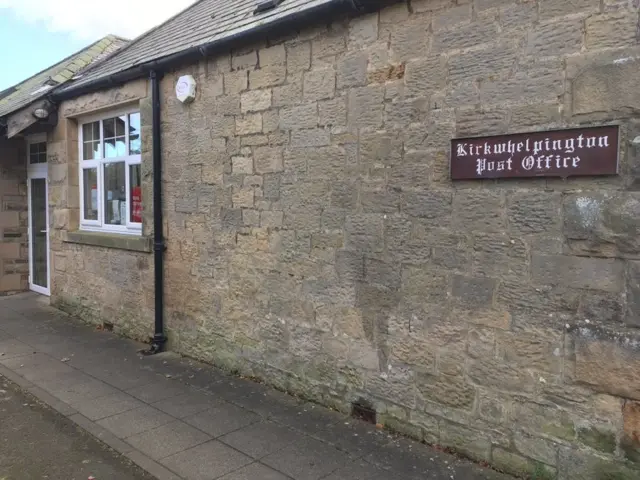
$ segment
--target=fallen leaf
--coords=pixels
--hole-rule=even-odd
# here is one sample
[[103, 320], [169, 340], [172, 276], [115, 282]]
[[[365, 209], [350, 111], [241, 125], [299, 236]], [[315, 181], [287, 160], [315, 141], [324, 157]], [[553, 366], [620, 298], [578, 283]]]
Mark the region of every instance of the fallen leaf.
[[377, 423], [376, 426], [376, 428], [381, 429], [385, 428], [384, 427], [384, 425], [380, 423]]

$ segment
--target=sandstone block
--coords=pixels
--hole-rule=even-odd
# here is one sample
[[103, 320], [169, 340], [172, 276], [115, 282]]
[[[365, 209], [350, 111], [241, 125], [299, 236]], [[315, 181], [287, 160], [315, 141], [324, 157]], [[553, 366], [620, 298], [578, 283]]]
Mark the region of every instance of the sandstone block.
[[452, 296], [455, 302], [468, 308], [478, 308], [490, 306], [493, 301], [493, 297], [497, 283], [494, 279], [479, 277], [475, 278], [458, 275], [453, 275]]
[[509, 2], [500, 10], [500, 19], [503, 30], [507, 31], [518, 28], [525, 28], [530, 25], [538, 19], [538, 11], [536, 2], [525, 2], [513, 4], [513, 2]]
[[432, 303], [439, 303], [444, 302], [447, 298], [448, 293], [445, 287], [448, 283], [448, 279], [445, 275], [438, 273], [434, 273], [432, 269], [422, 266], [408, 266], [403, 267], [402, 276], [402, 287], [401, 291], [403, 298], [413, 298], [417, 299], [421, 302]]
[[385, 105], [385, 111], [384, 122], [386, 127], [392, 127], [399, 128], [412, 123], [422, 123], [426, 121], [429, 110], [429, 99], [424, 97], [414, 99], [394, 101]]
[[249, 73], [249, 84], [252, 90], [253, 89], [282, 85], [285, 81], [286, 77], [286, 69], [284, 65], [275, 64], [266, 66], [259, 69], [251, 70]]
[[361, 86], [365, 84], [367, 79], [367, 72], [368, 58], [365, 52], [356, 51], [347, 53], [337, 61], [337, 88], [342, 89], [355, 86]]
[[563, 446], [559, 450], [559, 459], [558, 478], [563, 479], [576, 479], [597, 480], [608, 477], [624, 480], [637, 478], [640, 473], [639, 469], [635, 469], [628, 465], [624, 465], [620, 460], [603, 457], [601, 454], [597, 454], [592, 451]]
[[280, 172], [284, 170], [282, 147], [257, 147], [254, 151], [254, 160], [256, 173], [260, 174]]
[[260, 217], [260, 226], [268, 228], [275, 228], [283, 226], [283, 221], [284, 215], [282, 211], [268, 211], [266, 210], [261, 212]]
[[487, 109], [475, 110], [459, 109], [457, 113], [457, 135], [463, 137], [467, 136], [490, 135], [500, 134], [505, 132], [507, 128], [507, 111], [502, 109], [495, 109], [491, 110]]
[[260, 212], [257, 210], [247, 209], [242, 210], [242, 216], [244, 225], [251, 226], [255, 227], [260, 226]]
[[590, 385], [594, 390], [640, 401], [640, 352], [631, 344], [625, 345], [624, 338], [608, 338], [598, 335], [591, 335], [585, 328], [584, 332], [578, 331], [575, 335], [575, 380]]
[[253, 112], [269, 109], [271, 106], [271, 90], [252, 90], [241, 94], [241, 109], [242, 113]]
[[361, 132], [359, 144], [359, 163], [370, 168], [374, 168], [386, 165], [393, 165], [400, 164], [402, 160], [403, 141], [398, 132], [388, 131], [377, 131], [373, 132]]
[[622, 47], [632, 46], [637, 44], [637, 19], [632, 11], [624, 11], [615, 13], [599, 15], [594, 15], [586, 19], [586, 47], [591, 50], [607, 48]]
[[303, 96], [305, 100], [320, 100], [333, 97], [335, 93], [336, 79], [336, 74], [333, 68], [325, 68], [323, 69], [316, 69], [305, 73], [304, 77], [303, 92]]
[[517, 60], [517, 55], [516, 46], [509, 42], [503, 42], [495, 44], [489, 44], [483, 49], [470, 52], [451, 55], [448, 65], [449, 75], [449, 80], [455, 83], [498, 76], [507, 72], [514, 68]]
[[418, 18], [417, 21], [410, 22], [404, 21], [398, 23], [391, 29], [390, 40], [390, 50], [389, 55], [394, 60], [400, 62], [423, 55], [427, 48], [429, 42], [428, 23], [424, 18]]
[[449, 30], [438, 31], [433, 34], [433, 52], [443, 52], [476, 46], [493, 41], [498, 36], [497, 27], [497, 23], [487, 20], [477, 21], [470, 24], [458, 26]]
[[558, 97], [564, 93], [564, 82], [562, 66], [558, 63], [552, 62], [541, 62], [527, 70], [519, 71], [511, 77], [506, 79], [484, 82], [480, 88], [480, 94], [481, 102], [486, 105], [509, 102], [520, 103], [527, 101], [546, 102], [557, 101]]
[[243, 187], [245, 188], [234, 188], [232, 197], [233, 207], [236, 208], [252, 208], [254, 205], [254, 192], [253, 188]]
[[236, 53], [232, 54], [232, 67], [234, 70], [241, 69], [246, 69], [250, 67], [255, 67], [258, 62], [258, 58], [257, 51], [254, 50], [249, 52], [243, 53]]
[[536, 387], [539, 381], [539, 377], [523, 368], [497, 359], [491, 355], [482, 354], [471, 361], [468, 367], [468, 376], [473, 383], [482, 387], [495, 389], [503, 391], [520, 392], [532, 392]]
[[380, 285], [395, 289], [399, 287], [401, 283], [401, 269], [399, 265], [372, 258], [367, 257], [364, 264], [365, 280], [369, 283]]
[[346, 97], [340, 97], [332, 99], [318, 102], [319, 126], [342, 126], [346, 125], [347, 116]]
[[232, 159], [232, 174], [253, 174], [253, 159], [249, 157], [235, 156]]
[[346, 50], [346, 35], [339, 31], [332, 31], [328, 34], [322, 35], [312, 40], [312, 51], [313, 59], [321, 58], [329, 56], [338, 55], [342, 53]]
[[600, 3], [599, 0], [568, 0], [564, 1], [560, 0], [540, 0], [540, 16], [541, 20], [545, 20], [568, 15], [581, 13], [586, 15], [599, 12]]
[[280, 196], [280, 174], [274, 173], [263, 175], [263, 197], [268, 200], [278, 200]]
[[578, 19], [570, 20], [564, 19], [560, 22], [549, 22], [543, 23], [530, 32], [527, 42], [526, 54], [545, 57], [575, 53], [581, 50], [583, 39], [583, 19]]
[[225, 95], [232, 95], [240, 93], [248, 88], [248, 73], [245, 69], [227, 73], [224, 74], [224, 79]]
[[[466, 383], [463, 377], [444, 375], [432, 375], [419, 372], [416, 377], [416, 384], [418, 389], [424, 398], [433, 402], [465, 410], [471, 410], [476, 397], [476, 389]], [[424, 369], [424, 364], [419, 366]]]
[[259, 63], [260, 67], [263, 67], [273, 65], [281, 65], [286, 63], [286, 51], [284, 45], [276, 45], [268, 48], [260, 49], [258, 53], [259, 57]]
[[625, 401], [623, 409], [623, 420], [624, 424], [623, 429], [624, 432], [621, 441], [621, 447], [628, 459], [637, 463], [640, 459], [640, 403], [633, 401]]
[[377, 214], [358, 214], [347, 216], [345, 227], [345, 248], [363, 252], [381, 252], [384, 246], [383, 222], [382, 216]]
[[555, 255], [544, 256], [546, 255], [533, 254], [531, 262], [531, 272], [533, 281], [540, 285], [560, 285], [572, 288], [584, 288], [614, 292], [622, 290], [624, 266], [621, 261], [613, 259], [604, 259]]
[[291, 107], [287, 107], [280, 109], [280, 116], [279, 127], [282, 129], [294, 129], [315, 128], [318, 124], [318, 111], [317, 102]]
[[528, 458], [502, 448], [494, 448], [492, 454], [492, 465], [495, 465], [501, 471], [507, 472], [522, 477], [527, 477], [534, 474], [534, 472], [539, 472], [541, 468], [544, 473], [540, 475], [545, 475], [549, 478], [554, 478], [556, 474], [555, 468], [548, 466], [542, 466], [537, 469], [535, 463]]
[[575, 79], [573, 83], [573, 102], [572, 109], [574, 114], [584, 114], [598, 112], [623, 111], [636, 111], [640, 109], [640, 99], [636, 92], [637, 85], [636, 80], [640, 74], [640, 61], [631, 60], [627, 62], [621, 62], [585, 69]]
[[507, 221], [512, 232], [524, 234], [531, 233], [546, 232], [559, 233], [560, 229], [560, 214], [561, 194], [557, 193], [542, 194], [538, 192], [534, 194], [528, 193], [521, 193], [510, 195], [507, 199]]
[[436, 223], [441, 225], [447, 222], [452, 210], [452, 193], [433, 191], [428, 193], [421, 193], [405, 192], [404, 199], [403, 211], [411, 216], [432, 220]]
[[457, 191], [453, 200], [453, 223], [455, 228], [460, 231], [466, 230], [470, 230], [478, 232], [503, 232], [505, 229], [505, 222], [503, 200], [499, 192]]
[[638, 240], [640, 232], [640, 221], [637, 217], [640, 213], [640, 197], [634, 192], [623, 194], [613, 194], [590, 193], [570, 195], [566, 197], [563, 205], [564, 211], [564, 232], [568, 239], [573, 240], [571, 247], [579, 253], [593, 253], [604, 256], [635, 255], [640, 251], [640, 244]]
[[434, 14], [433, 21], [433, 25], [434, 31], [444, 30], [464, 23], [469, 23], [471, 20], [472, 8], [472, 4], [466, 4], [453, 7], [451, 7], [441, 11], [441, 12]]
[[248, 114], [244, 116], [240, 117], [236, 117], [236, 135], [245, 135], [259, 133], [262, 131], [262, 115], [259, 113], [252, 114]]
[[476, 460], [489, 460], [491, 447], [492, 443], [490, 438], [478, 431], [462, 426], [443, 421], [440, 426], [441, 445], [451, 447], [458, 451], [463, 453]]
[[311, 46], [310, 42], [304, 42], [286, 46], [287, 56], [287, 73], [290, 74], [306, 70], [310, 67], [311, 59]]
[[406, 67], [405, 80], [407, 91], [410, 95], [421, 96], [429, 95], [435, 91], [445, 87], [447, 70], [446, 64], [441, 56], [433, 56], [429, 57], [408, 61]]
[[273, 88], [273, 106], [276, 107], [289, 106], [297, 104], [302, 101], [302, 97], [303, 87], [301, 78], [294, 78], [289, 80], [286, 85]]
[[377, 188], [375, 189], [363, 189], [360, 194], [360, 201], [363, 211], [367, 213], [395, 213], [399, 211], [401, 202], [400, 193]]
[[319, 128], [314, 129], [296, 130], [291, 131], [291, 146], [295, 148], [302, 147], [317, 147], [329, 145], [331, 142], [329, 129]]
[[378, 39], [378, 12], [352, 19], [349, 24], [349, 32], [348, 45], [350, 49], [365, 47], [372, 43]]
[[514, 435], [514, 446], [519, 453], [525, 456], [552, 466], [556, 466], [559, 445], [551, 441], [530, 435], [523, 432], [516, 432]]
[[383, 122], [383, 107], [384, 91], [383, 87], [377, 86], [373, 86], [353, 89], [349, 92], [348, 103], [348, 124], [353, 127], [365, 128], [366, 127], [380, 127]]

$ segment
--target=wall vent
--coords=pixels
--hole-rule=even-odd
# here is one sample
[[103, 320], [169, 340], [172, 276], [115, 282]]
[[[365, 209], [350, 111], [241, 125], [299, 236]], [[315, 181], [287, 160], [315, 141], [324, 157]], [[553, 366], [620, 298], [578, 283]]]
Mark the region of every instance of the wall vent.
[[376, 424], [376, 411], [372, 404], [368, 401], [362, 398], [361, 398], [356, 401], [352, 403], [352, 411], [351, 416], [358, 419], [372, 424]]

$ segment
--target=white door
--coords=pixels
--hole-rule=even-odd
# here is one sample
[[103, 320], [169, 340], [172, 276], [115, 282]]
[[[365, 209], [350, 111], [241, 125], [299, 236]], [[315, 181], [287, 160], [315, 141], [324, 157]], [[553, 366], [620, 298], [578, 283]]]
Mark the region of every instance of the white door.
[[28, 189], [29, 274], [29, 286], [31, 290], [44, 295], [50, 295], [49, 220], [48, 195], [48, 173], [46, 145], [46, 137], [28, 137], [28, 157], [27, 161]]

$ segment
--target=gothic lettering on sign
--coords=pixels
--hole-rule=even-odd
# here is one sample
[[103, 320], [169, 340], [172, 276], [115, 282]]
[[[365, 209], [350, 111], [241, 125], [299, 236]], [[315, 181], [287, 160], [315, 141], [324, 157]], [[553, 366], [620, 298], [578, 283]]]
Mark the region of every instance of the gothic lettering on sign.
[[450, 171], [452, 180], [516, 177], [535, 177], [546, 176], [561, 177], [595, 175], [615, 175], [618, 171], [619, 135], [618, 125], [606, 126], [476, 138], [452, 139]]

